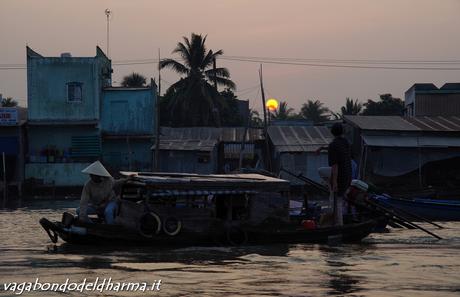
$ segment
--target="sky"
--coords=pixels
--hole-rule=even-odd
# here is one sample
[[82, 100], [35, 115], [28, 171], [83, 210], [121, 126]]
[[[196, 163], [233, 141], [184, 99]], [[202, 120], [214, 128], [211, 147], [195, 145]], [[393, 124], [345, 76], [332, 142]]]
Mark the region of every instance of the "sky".
[[[162, 57], [176, 57], [170, 53], [179, 41], [193, 32], [206, 35], [208, 49], [222, 49], [225, 56], [266, 57], [308, 59], [386, 60], [458, 60], [458, 64], [446, 64], [445, 67], [460, 67], [460, 40], [458, 32], [460, 25], [460, 0], [387, 0], [383, 1], [363, 0], [283, 0], [145, 0], [81, 0], [77, 1], [57, 0], [0, 0], [0, 64], [26, 64], [26, 45], [44, 56], [57, 56], [66, 51], [75, 56], [94, 56], [98, 44], [103, 50], [107, 49], [105, 8], [109, 8], [113, 13], [110, 22], [110, 57], [113, 61], [155, 59], [159, 49]], [[460, 82], [460, 70], [428, 70], [364, 69], [271, 64], [263, 63], [265, 95], [287, 102], [289, 106], [298, 110], [308, 99], [319, 100], [336, 112], [348, 97], [364, 101], [378, 98], [379, 94], [389, 93], [404, 99], [404, 92], [415, 83], [432, 82], [439, 87], [448, 82]], [[258, 72], [260, 63], [218, 59], [217, 64], [229, 68], [232, 80], [237, 84], [237, 94], [240, 99], [249, 99], [251, 108], [261, 109]], [[27, 99], [26, 70], [0, 70], [0, 92], [5, 97], [12, 97], [25, 106]], [[114, 66], [113, 82], [118, 84], [123, 76], [135, 71], [149, 77], [158, 78], [157, 65], [153, 64]], [[163, 89], [180, 78], [170, 70], [162, 70]]]

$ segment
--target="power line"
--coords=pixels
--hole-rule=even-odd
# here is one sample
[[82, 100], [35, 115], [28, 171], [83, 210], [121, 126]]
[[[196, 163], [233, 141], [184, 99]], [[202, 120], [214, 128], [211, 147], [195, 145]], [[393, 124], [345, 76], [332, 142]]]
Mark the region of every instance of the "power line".
[[257, 63], [277, 64], [284, 65], [307, 66], [330, 68], [343, 68], [366, 69], [377, 69], [400, 70], [460, 70], [460, 68], [444, 67], [406, 67], [384, 66], [375, 66], [353, 65], [326, 64], [318, 63], [305, 63], [287, 62], [271, 60], [264, 60], [246, 59], [232, 58], [220, 57], [220, 59], [230, 61], [235, 61]]
[[243, 59], [267, 60], [284, 61], [291, 61], [312, 62], [335, 63], [347, 63], [370, 64], [442, 64], [446, 63], [451, 64], [460, 64], [460, 60], [456, 59], [452, 60], [403, 60], [381, 59], [338, 59], [316, 58], [298, 58], [276, 57], [271, 57], [249, 56], [234, 56], [226, 55], [222, 58]]

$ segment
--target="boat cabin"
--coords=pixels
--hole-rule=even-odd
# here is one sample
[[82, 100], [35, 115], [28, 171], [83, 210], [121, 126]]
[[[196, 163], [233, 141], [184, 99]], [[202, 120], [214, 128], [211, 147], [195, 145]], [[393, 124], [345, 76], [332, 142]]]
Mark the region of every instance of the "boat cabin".
[[198, 174], [123, 172], [121, 174], [126, 176], [134, 173], [135, 177], [123, 186], [120, 197], [122, 201], [118, 217], [119, 223], [125, 225], [136, 224], [141, 215], [150, 212], [154, 213], [163, 224], [170, 218], [174, 218], [176, 222], [180, 221], [184, 228], [191, 228], [195, 231], [205, 231], [213, 225], [221, 223], [235, 225], [243, 223], [254, 225], [262, 224], [266, 220], [289, 221], [289, 182], [281, 179], [255, 174], [198, 175]]

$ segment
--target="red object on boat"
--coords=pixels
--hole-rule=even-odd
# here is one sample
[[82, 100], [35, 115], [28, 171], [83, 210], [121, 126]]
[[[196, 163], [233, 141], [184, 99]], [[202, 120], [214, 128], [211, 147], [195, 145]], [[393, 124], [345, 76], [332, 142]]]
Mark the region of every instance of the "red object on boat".
[[316, 224], [314, 220], [303, 220], [301, 223], [304, 228], [308, 230], [315, 229], [316, 229]]

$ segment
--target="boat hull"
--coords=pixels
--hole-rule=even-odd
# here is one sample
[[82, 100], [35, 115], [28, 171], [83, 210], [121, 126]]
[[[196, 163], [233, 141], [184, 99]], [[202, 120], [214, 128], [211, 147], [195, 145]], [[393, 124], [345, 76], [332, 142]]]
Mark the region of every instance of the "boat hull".
[[300, 227], [285, 227], [276, 229], [266, 228], [258, 228], [247, 226], [232, 226], [206, 233], [183, 231], [175, 236], [171, 236], [161, 233], [148, 238], [139, 234], [134, 230], [130, 230], [118, 225], [94, 224], [79, 224], [73, 228], [77, 227], [80, 233], [76, 233], [72, 228], [65, 228], [61, 222], [52, 222], [44, 218], [39, 221], [45, 230], [49, 230], [51, 234], [55, 233], [57, 236], [66, 242], [74, 244], [105, 245], [119, 244], [124, 245], [180, 246], [235, 245], [248, 245], [282, 243], [327, 243], [333, 240], [337, 240], [348, 243], [354, 242], [358, 242], [369, 235], [379, 223], [379, 219], [372, 219], [364, 222], [344, 225], [339, 227], [331, 226], [307, 230]]
[[375, 196], [374, 200], [383, 206], [389, 206], [396, 209], [400, 209], [408, 213], [413, 214], [426, 219], [434, 221], [460, 221], [460, 201], [443, 200], [417, 199], [410, 200], [394, 198], [387, 196]]

